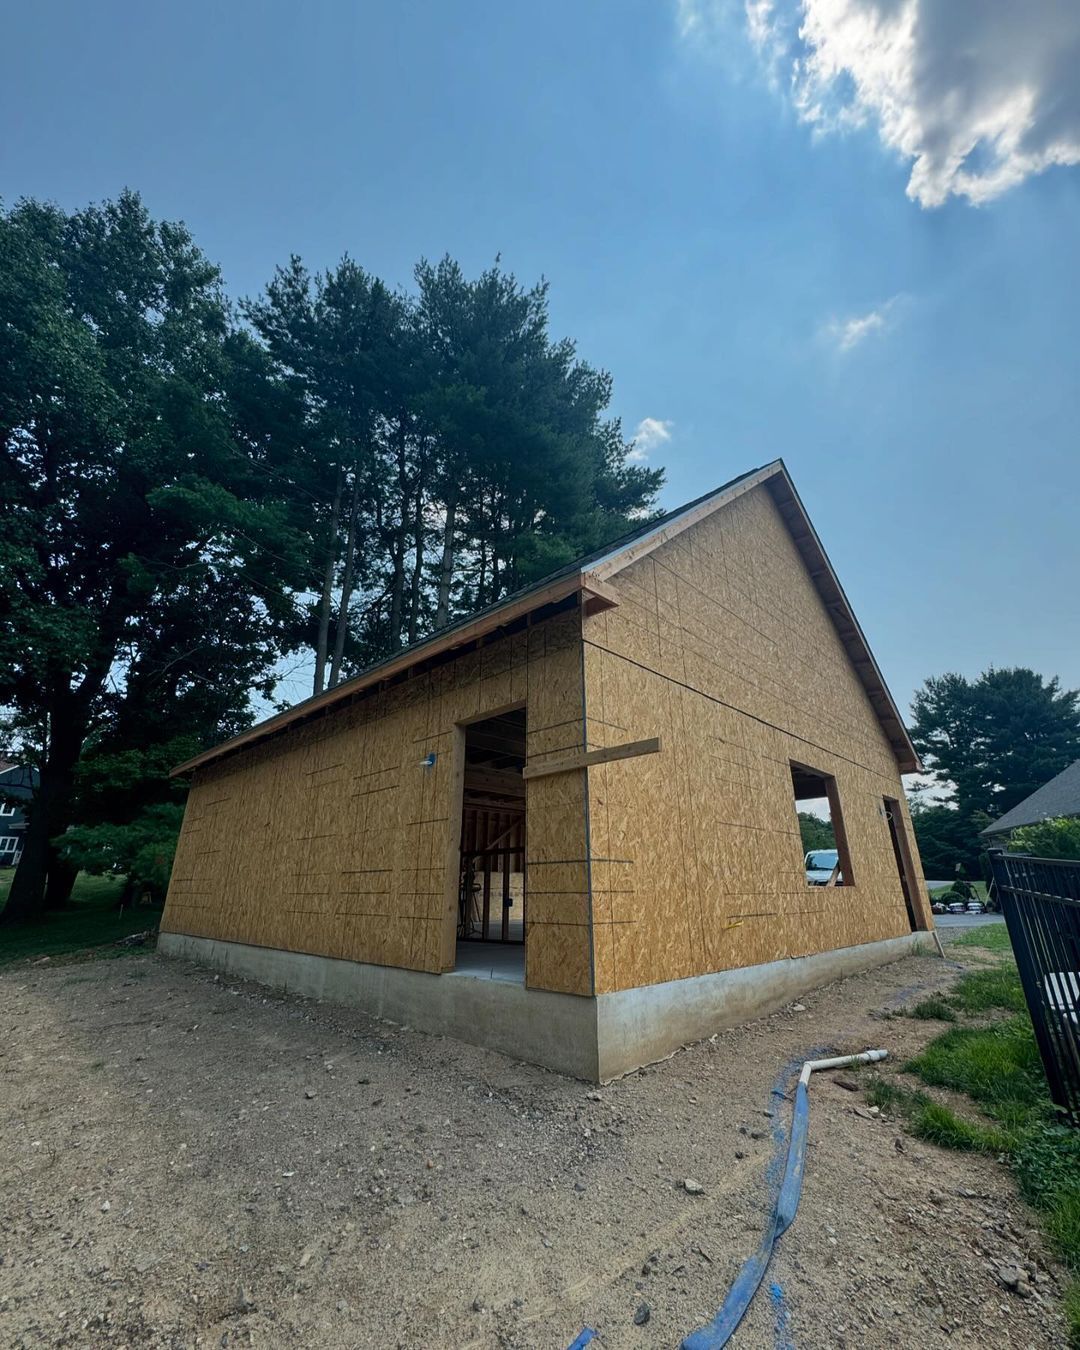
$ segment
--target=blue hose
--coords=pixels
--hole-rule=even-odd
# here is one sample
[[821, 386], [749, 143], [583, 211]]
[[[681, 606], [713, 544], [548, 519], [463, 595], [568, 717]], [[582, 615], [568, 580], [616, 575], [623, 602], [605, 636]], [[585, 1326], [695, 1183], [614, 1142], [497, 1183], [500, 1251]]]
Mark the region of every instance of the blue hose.
[[683, 1340], [681, 1350], [718, 1350], [726, 1344], [744, 1316], [767, 1270], [775, 1243], [794, 1219], [798, 1207], [803, 1181], [808, 1120], [808, 1095], [806, 1085], [800, 1080], [796, 1092], [789, 1148], [784, 1177], [776, 1202], [757, 1251], [746, 1261], [715, 1318], [708, 1325], [697, 1330]]
[[568, 1350], [583, 1350], [584, 1347], [597, 1336], [596, 1330], [586, 1326], [568, 1348]]
[[[813, 1070], [842, 1067], [854, 1063], [875, 1063], [887, 1057], [887, 1051], [878, 1049], [851, 1056], [805, 1061], [797, 1084], [789, 1145], [783, 1179], [758, 1250], [743, 1265], [716, 1317], [707, 1325], [693, 1332], [681, 1342], [681, 1350], [719, 1350], [726, 1345], [744, 1316], [766, 1273], [776, 1242], [796, 1217], [803, 1184], [808, 1123], [808, 1082]], [[579, 1350], [597, 1335], [592, 1329], [586, 1327], [567, 1350]], [[778, 1083], [784, 1082], [794, 1065], [788, 1065]], [[774, 1095], [783, 1095], [782, 1088], [777, 1085]]]

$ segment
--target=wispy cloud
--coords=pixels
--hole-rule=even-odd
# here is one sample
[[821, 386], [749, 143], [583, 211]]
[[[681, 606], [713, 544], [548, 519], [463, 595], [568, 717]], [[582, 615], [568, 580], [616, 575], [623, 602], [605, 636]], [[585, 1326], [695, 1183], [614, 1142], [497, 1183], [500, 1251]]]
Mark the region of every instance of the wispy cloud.
[[647, 417], [640, 421], [633, 435], [633, 447], [626, 458], [633, 462], [644, 462], [651, 452], [671, 441], [673, 421]]
[[864, 313], [829, 320], [823, 327], [824, 336], [842, 352], [850, 351], [875, 334], [882, 333], [889, 325], [898, 297], [894, 297], [883, 304]]
[[[824, 0], [742, 0], [745, 30], [777, 86], [787, 89], [800, 118], [823, 134], [868, 123], [876, 125], [881, 141], [912, 165], [906, 194], [926, 208], [940, 206], [952, 195], [983, 204], [1050, 166], [1080, 164], [1080, 4], [1075, 0]], [[732, 15], [733, 0], [677, 0], [676, 24], [683, 43], [703, 49], [712, 45], [718, 25]]]

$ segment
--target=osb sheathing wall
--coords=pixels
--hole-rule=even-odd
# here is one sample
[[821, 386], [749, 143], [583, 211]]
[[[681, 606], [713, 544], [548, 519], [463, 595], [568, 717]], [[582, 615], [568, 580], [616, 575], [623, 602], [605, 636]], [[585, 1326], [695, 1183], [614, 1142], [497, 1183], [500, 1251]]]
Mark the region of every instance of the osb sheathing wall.
[[[588, 769], [588, 784], [596, 991], [602, 993], [900, 936], [910, 930], [882, 798], [905, 799], [892, 749], [765, 485], [739, 498], [609, 579], [619, 606], [584, 619], [588, 745], [592, 749], [660, 735], [661, 753]], [[825, 889], [806, 886], [790, 771], [791, 760], [836, 777], [850, 848], [854, 885]], [[917, 858], [905, 804], [904, 827]]]
[[[466, 654], [432, 670], [196, 771], [187, 806], [162, 925], [168, 931], [432, 972], [453, 968], [460, 811], [461, 724], [527, 703], [528, 757], [535, 762], [583, 748], [581, 621], [576, 610]], [[527, 821], [528, 914], [527, 985], [582, 994], [592, 990], [585, 856], [584, 771], [537, 779], [528, 786]], [[565, 892], [563, 867], [576, 858], [576, 893]], [[430, 751], [437, 755], [433, 768], [422, 765]]]

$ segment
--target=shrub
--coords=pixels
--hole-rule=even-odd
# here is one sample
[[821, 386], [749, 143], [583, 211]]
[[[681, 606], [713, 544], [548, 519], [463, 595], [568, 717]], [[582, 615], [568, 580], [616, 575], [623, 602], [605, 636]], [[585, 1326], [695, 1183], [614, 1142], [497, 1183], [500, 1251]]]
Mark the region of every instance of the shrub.
[[1038, 857], [1080, 860], [1080, 818], [1058, 817], [1013, 830], [1010, 837], [1009, 850], [1029, 853]]

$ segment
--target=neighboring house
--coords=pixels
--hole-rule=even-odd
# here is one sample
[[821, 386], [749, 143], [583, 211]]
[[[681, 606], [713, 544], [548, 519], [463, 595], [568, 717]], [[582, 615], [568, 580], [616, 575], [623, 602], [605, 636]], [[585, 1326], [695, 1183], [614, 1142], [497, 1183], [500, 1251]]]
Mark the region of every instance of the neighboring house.
[[[305, 994], [354, 1003], [382, 1017], [478, 1043], [590, 1079], [606, 1080], [726, 1025], [779, 1007], [814, 985], [920, 950], [932, 924], [900, 774], [921, 768], [882, 676], [781, 460], [749, 474], [176, 768], [192, 777], [158, 948]], [[807, 885], [797, 804], [827, 798], [840, 854], [839, 885]]]
[[1080, 817], [1080, 761], [1079, 759], [979, 833], [991, 846], [1006, 846], [1011, 831], [1019, 827], [1038, 823], [1046, 819], [1064, 817]]
[[27, 821], [23, 804], [31, 798], [38, 781], [37, 771], [28, 767], [15, 765], [0, 759], [0, 868], [16, 866], [21, 856]]

